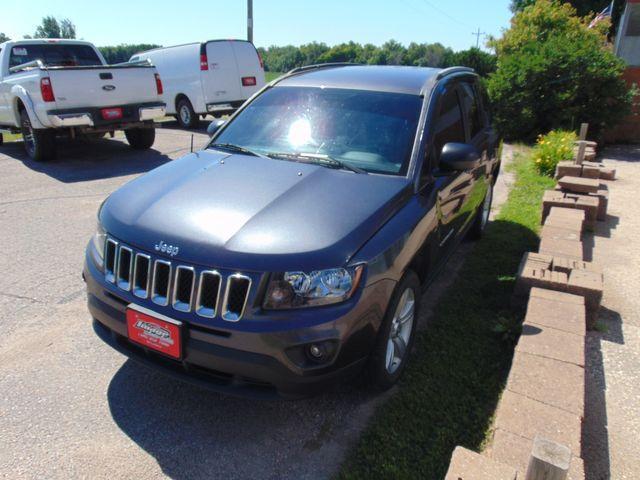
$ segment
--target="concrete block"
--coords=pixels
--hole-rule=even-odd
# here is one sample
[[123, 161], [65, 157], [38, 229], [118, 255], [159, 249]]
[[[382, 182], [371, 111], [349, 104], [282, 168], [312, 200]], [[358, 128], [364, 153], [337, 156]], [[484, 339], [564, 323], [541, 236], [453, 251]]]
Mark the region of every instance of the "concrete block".
[[572, 270], [584, 270], [588, 271], [602, 274], [602, 269], [596, 264], [592, 262], [588, 262], [559, 256], [554, 256], [552, 262], [551, 270], [559, 271], [563, 271], [568, 274], [570, 274]]
[[516, 351], [540, 356], [574, 364], [583, 367], [585, 363], [585, 339], [583, 335], [578, 335], [542, 325], [533, 324], [525, 321], [522, 330], [522, 334], [516, 347]]
[[570, 448], [572, 452], [581, 452], [581, 417], [556, 407], [540, 402], [519, 394], [506, 390], [503, 394], [498, 407], [495, 423], [495, 427], [525, 438], [531, 441], [538, 435], [558, 443], [563, 444]]
[[537, 297], [532, 293], [529, 299], [525, 321], [527, 323], [553, 328], [577, 335], [585, 336], [586, 332], [586, 311], [583, 297], [576, 297], [581, 299], [583, 303], [572, 303], [572, 299], [568, 302], [562, 297], [573, 297], [573, 295], [562, 292], [556, 292], [559, 298], [553, 300]]
[[556, 239], [549, 236], [543, 236], [540, 243], [539, 252], [543, 254], [562, 256], [578, 260], [582, 260], [584, 258], [583, 249], [583, 244], [578, 240]]
[[582, 167], [576, 164], [572, 161], [562, 161], [558, 163], [556, 168], [555, 177], [557, 179], [566, 176], [571, 176], [580, 177], [582, 174]]
[[465, 448], [458, 446], [453, 452], [445, 480], [516, 480], [517, 472], [514, 467], [503, 464]]
[[510, 373], [508, 378], [507, 389], [513, 392], [561, 409], [574, 414], [579, 417], [584, 417], [585, 371], [582, 367], [569, 363], [525, 353], [517, 352], [514, 357]]
[[606, 180], [615, 180], [616, 176], [616, 169], [608, 167], [602, 167], [600, 170], [600, 178]]
[[570, 303], [576, 305], [585, 305], [584, 299], [585, 298], [581, 296], [558, 291], [535, 287], [530, 290], [530, 298], [536, 298], [556, 302]]
[[589, 178], [584, 178], [577, 176], [563, 176], [558, 181], [558, 185], [564, 190], [579, 193], [594, 193], [598, 191], [600, 184], [598, 180]]
[[582, 171], [582, 177], [592, 179], [599, 179], [600, 177], [600, 170], [598, 167], [592, 166], [584, 166], [583, 164]]
[[587, 312], [587, 328], [592, 330], [595, 326], [600, 305], [602, 298], [604, 281], [601, 273], [585, 270], [580, 270], [576, 269], [571, 271], [567, 284], [567, 291], [572, 294], [581, 295], [585, 298], [585, 304]]
[[544, 225], [553, 226], [578, 230], [582, 233], [584, 226], [585, 215], [584, 211], [575, 209], [558, 207], [551, 207], [547, 216], [544, 220]]
[[581, 231], [576, 228], [569, 228], [572, 226], [568, 226], [565, 228], [560, 226], [550, 225], [545, 224], [542, 229], [540, 235], [541, 239], [561, 240], [579, 242], [581, 241]]
[[609, 194], [608, 189], [605, 185], [601, 185], [597, 191], [593, 193], [588, 194], [593, 197], [598, 199], [597, 220], [602, 221], [606, 220], [606, 216], [608, 207]]

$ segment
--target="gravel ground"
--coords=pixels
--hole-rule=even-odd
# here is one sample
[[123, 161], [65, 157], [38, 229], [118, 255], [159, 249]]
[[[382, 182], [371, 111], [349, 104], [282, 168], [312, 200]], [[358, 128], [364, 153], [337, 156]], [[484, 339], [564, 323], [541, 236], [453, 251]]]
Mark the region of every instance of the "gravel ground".
[[[85, 304], [85, 289], [80, 276], [86, 243], [94, 231], [97, 208], [109, 193], [136, 176], [188, 152], [192, 134], [171, 127], [158, 130], [155, 149], [142, 153], [129, 149], [120, 133], [115, 139], [61, 145], [57, 161], [42, 165], [27, 160], [19, 142], [0, 147], [0, 245], [4, 245], [0, 257], [0, 393], [0, 478], [174, 478], [178, 479], [215, 478], [325, 478], [334, 473], [344, 454], [384, 396], [372, 397], [346, 384], [319, 398], [293, 402], [245, 400], [223, 396], [172, 380], [136, 364], [104, 345], [94, 334]], [[471, 245], [466, 243], [424, 298], [430, 305], [452, 279]], [[194, 134], [195, 149], [205, 143], [206, 136], [202, 129]], [[499, 182], [496, 205], [503, 199], [508, 182]], [[420, 323], [425, 324], [430, 310], [425, 307]]]
[[617, 168], [617, 180], [608, 182], [610, 197], [607, 221], [599, 224], [596, 234], [587, 238], [593, 247], [593, 260], [603, 267], [605, 278], [605, 290], [599, 319], [601, 332], [589, 332], [587, 340], [587, 373], [585, 415], [583, 433], [583, 455], [587, 480], [628, 480], [640, 478], [640, 294], [640, 272], [638, 268], [640, 256], [640, 217], [638, 213], [638, 193], [640, 189], [640, 146], [626, 146], [607, 149], [604, 153], [604, 164]]

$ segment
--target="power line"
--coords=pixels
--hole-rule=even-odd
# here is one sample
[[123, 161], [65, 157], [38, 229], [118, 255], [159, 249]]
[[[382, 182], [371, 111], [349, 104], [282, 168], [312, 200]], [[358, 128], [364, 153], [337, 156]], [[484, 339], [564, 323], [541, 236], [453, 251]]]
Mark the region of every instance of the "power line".
[[471, 26], [467, 24], [452, 16], [445, 11], [440, 8], [432, 3], [428, 0], [423, 0], [424, 2], [432, 8], [448, 18], [453, 21], [461, 25], [466, 27], [470, 27]]

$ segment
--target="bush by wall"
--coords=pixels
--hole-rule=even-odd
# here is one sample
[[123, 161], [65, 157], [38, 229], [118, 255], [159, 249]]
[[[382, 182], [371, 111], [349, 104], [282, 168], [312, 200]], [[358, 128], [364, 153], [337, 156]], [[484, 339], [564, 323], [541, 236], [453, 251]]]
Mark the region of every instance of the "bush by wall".
[[553, 177], [558, 162], [566, 160], [571, 160], [573, 156], [574, 143], [577, 139], [577, 135], [573, 132], [569, 131], [556, 130], [552, 131], [545, 135], [540, 135], [533, 150], [532, 155], [536, 170], [541, 174]]
[[510, 26], [501, 39], [490, 42], [498, 54], [498, 70], [488, 79], [488, 91], [493, 101], [496, 124], [506, 139], [534, 140], [538, 133], [558, 129], [572, 129], [581, 122], [588, 122], [596, 136], [605, 126], [611, 127], [621, 120], [629, 110], [632, 96], [620, 76], [626, 65], [607, 48], [606, 36], [609, 26], [607, 21], [600, 22], [595, 28], [589, 29], [587, 20], [579, 17], [571, 5], [554, 0], [538, 0], [532, 5], [528, 6], [514, 16]]

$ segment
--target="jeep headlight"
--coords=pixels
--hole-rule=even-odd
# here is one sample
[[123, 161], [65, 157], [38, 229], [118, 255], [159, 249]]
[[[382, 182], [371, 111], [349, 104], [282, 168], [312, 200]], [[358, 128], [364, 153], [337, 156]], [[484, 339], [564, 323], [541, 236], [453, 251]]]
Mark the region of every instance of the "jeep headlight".
[[96, 231], [92, 239], [93, 245], [97, 253], [100, 260], [104, 260], [104, 252], [106, 237], [106, 231], [98, 220]]
[[324, 305], [342, 302], [349, 299], [358, 286], [363, 270], [363, 265], [348, 268], [337, 268], [313, 271], [309, 273], [298, 271], [272, 274], [263, 304], [264, 309], [285, 309]]

